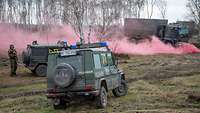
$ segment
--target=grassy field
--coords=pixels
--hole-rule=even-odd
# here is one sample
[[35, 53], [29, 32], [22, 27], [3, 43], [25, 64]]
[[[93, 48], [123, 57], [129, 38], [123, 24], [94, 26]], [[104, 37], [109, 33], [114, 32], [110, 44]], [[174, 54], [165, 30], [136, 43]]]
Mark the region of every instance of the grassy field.
[[[32, 95], [9, 97], [9, 96], [3, 99], [0, 99], [0, 113], [119, 113], [117, 112], [126, 113], [200, 113], [200, 100], [195, 97], [200, 97], [200, 54], [195, 54], [191, 55], [167, 55], [145, 56], [130, 56], [130, 58], [120, 58], [119, 67], [124, 70], [126, 74], [126, 78], [128, 82], [129, 89], [127, 97], [116, 98], [109, 92], [109, 101], [107, 109], [96, 109], [93, 102], [89, 101], [80, 101], [72, 103], [66, 110], [54, 110], [52, 106], [51, 101], [46, 98], [45, 94], [41, 93], [36, 94]], [[4, 65], [0, 65], [0, 96], [13, 95], [20, 93], [27, 92], [34, 90], [41, 90], [46, 88], [45, 78], [37, 77], [32, 74], [26, 69], [22, 67], [19, 68], [18, 73], [19, 77], [13, 78], [9, 77], [9, 71], [7, 65], [2, 64]]]

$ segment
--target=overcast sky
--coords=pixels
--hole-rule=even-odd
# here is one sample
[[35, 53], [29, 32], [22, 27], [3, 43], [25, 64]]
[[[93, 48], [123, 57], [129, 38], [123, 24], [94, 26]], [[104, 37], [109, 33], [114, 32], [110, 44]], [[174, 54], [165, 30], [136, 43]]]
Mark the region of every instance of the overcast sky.
[[[187, 0], [167, 0], [168, 2], [167, 17], [169, 21], [170, 22], [174, 22], [178, 20], [180, 21], [184, 20], [188, 20], [187, 19], [188, 12], [186, 6]], [[161, 18], [160, 14], [159, 13], [158, 9], [154, 9], [156, 10], [153, 16], [153, 18]]]

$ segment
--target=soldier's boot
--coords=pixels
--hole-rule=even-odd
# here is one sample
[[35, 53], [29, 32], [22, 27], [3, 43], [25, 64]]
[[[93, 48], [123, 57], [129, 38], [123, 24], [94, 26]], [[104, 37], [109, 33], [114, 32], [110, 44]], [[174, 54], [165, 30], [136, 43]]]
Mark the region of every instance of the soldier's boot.
[[14, 75], [17, 76], [16, 72], [17, 70], [17, 63], [15, 63], [14, 70]]

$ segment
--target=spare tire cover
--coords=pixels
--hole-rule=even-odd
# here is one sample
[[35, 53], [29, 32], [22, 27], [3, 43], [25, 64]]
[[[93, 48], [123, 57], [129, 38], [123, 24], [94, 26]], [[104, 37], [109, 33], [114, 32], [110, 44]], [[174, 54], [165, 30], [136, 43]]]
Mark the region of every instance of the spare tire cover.
[[75, 78], [75, 72], [74, 68], [69, 64], [63, 63], [58, 65], [57, 65], [54, 72], [54, 81], [56, 84], [57, 85], [61, 87], [67, 87], [72, 84]]

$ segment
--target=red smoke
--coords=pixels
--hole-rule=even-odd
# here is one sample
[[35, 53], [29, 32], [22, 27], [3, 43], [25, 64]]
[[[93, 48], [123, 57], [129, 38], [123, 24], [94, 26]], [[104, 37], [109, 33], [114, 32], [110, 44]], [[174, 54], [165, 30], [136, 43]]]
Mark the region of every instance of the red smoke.
[[147, 41], [137, 44], [132, 43], [126, 38], [124, 38], [120, 40], [112, 40], [109, 42], [110, 47], [114, 52], [122, 54], [145, 55], [165, 54], [183, 54], [196, 53], [200, 52], [200, 50], [193, 45], [188, 43], [183, 43], [176, 48], [170, 45], [167, 45], [162, 42], [157, 38], [153, 36], [151, 41]]
[[34, 41], [37, 40], [39, 44], [56, 44], [58, 40], [66, 40], [70, 43], [74, 43], [79, 40], [75, 37], [77, 37], [74, 32], [72, 28], [69, 26], [62, 27], [58, 27], [49, 31], [45, 33], [46, 32], [36, 32], [34, 33], [26, 32], [20, 29], [17, 29], [11, 26], [5, 25], [0, 25], [0, 55], [7, 55], [7, 50], [8, 52], [9, 46], [10, 44], [14, 44], [16, 49], [17, 49], [18, 53], [21, 53], [27, 46], [27, 44], [31, 44], [33, 40]]
[[[26, 32], [22, 30], [16, 29], [13, 27], [9, 27], [1, 24], [0, 29], [0, 54], [3, 55], [7, 55], [7, 52], [10, 44], [14, 44], [19, 53], [21, 53], [24, 48], [26, 48], [27, 44], [31, 44], [33, 40], [37, 40], [39, 44], [55, 44], [59, 40], [64, 40], [68, 41], [69, 44], [74, 44], [79, 40], [70, 26], [58, 27], [54, 29], [53, 29], [47, 33], [32, 33]], [[160, 40], [155, 37], [152, 37], [152, 41], [146, 41], [139, 44], [136, 44], [132, 43], [125, 38], [122, 34], [118, 33], [114, 34], [116, 35], [111, 36], [111, 37], [108, 41], [109, 46], [115, 53], [126, 54], [148, 55], [161, 54], [179, 54], [196, 53], [200, 52], [200, 50], [194, 46], [190, 44], [184, 43], [180, 46], [177, 48], [175, 48], [169, 45], [166, 45], [160, 41]], [[91, 41], [93, 42], [97, 42], [98, 40], [94, 34], [92, 32], [91, 37]], [[117, 38], [114, 37], [119, 37]]]

